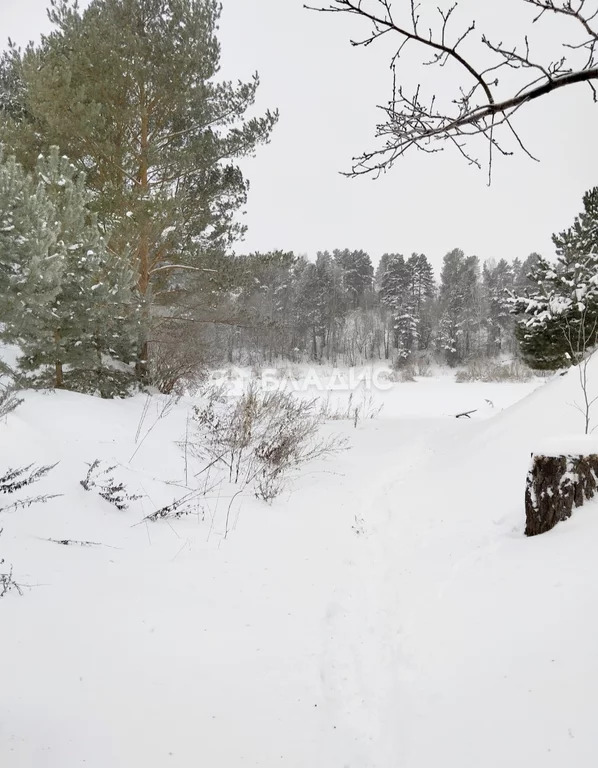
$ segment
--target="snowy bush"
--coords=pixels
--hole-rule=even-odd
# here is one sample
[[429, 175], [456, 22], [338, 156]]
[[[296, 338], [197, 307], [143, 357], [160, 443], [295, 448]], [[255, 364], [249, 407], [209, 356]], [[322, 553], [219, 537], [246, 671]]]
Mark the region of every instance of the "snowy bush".
[[[26, 466], [12, 469], [5, 470], [4, 474], [0, 478], [0, 494], [12, 494], [24, 487], [34, 483], [40, 480], [48, 474], [56, 465], [49, 465], [36, 467], [32, 464]], [[3, 511], [1, 507], [0, 511]]]
[[[19, 584], [14, 580], [12, 568], [11, 566], [7, 572], [0, 572], [0, 598], [4, 597], [7, 594], [12, 591], [18, 592], [18, 594], [22, 594], [22, 585]], [[0, 558], [0, 567], [4, 566], [5, 560]]]
[[188, 515], [196, 515], [205, 520], [205, 508], [197, 501], [202, 494], [202, 491], [192, 491], [151, 513], [143, 518], [143, 521], [156, 522], [160, 520], [164, 520], [173, 519], [177, 520]]
[[219, 403], [211, 398], [203, 408], [195, 408], [194, 414], [197, 430], [194, 452], [201, 459], [211, 464], [226, 466], [229, 482], [245, 487], [250, 485], [258, 498], [270, 501], [280, 494], [291, 471], [310, 461], [341, 450], [346, 444], [337, 437], [324, 438], [319, 436], [322, 417], [315, 400], [306, 401], [281, 391], [261, 393], [252, 385], [241, 397], [231, 403]]
[[0, 385], [0, 418], [3, 418], [16, 409], [23, 401], [16, 394], [16, 389], [10, 386]]
[[456, 382], [463, 383], [476, 381], [493, 382], [509, 381], [524, 382], [530, 381], [533, 377], [532, 371], [522, 362], [515, 360], [511, 362], [504, 362], [480, 359], [476, 359], [469, 362], [466, 368], [458, 371], [455, 375]]
[[140, 498], [141, 496], [129, 493], [122, 481], [117, 481], [112, 474], [116, 467], [112, 466], [105, 467], [100, 460], [96, 459], [90, 465], [85, 478], [80, 482], [84, 489], [88, 491], [95, 489], [99, 496], [107, 501], [121, 511], [128, 509], [130, 502]]
[[203, 339], [197, 332], [189, 333], [188, 323], [182, 318], [173, 317], [155, 319], [152, 335], [152, 341], [150, 345], [150, 382], [163, 394], [181, 394], [187, 390], [195, 391], [205, 376], [205, 366], [208, 355], [208, 348]]
[[325, 421], [333, 421], [348, 420], [353, 422], [355, 426], [362, 420], [368, 420], [376, 418], [380, 413], [384, 405], [377, 403], [372, 394], [366, 391], [362, 391], [360, 397], [353, 392], [351, 392], [346, 403], [332, 403], [329, 396], [324, 400], [319, 401], [317, 411], [320, 417]]

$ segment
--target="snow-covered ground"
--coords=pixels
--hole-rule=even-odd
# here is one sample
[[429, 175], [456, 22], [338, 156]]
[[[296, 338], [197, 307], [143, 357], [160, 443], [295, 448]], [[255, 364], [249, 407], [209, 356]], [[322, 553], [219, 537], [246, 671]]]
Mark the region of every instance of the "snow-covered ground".
[[[306, 467], [272, 506], [245, 494], [234, 502], [230, 535], [223, 535], [230, 498], [210, 490], [198, 514], [171, 521], [139, 524], [143, 517], [185, 492], [184, 438], [193, 398], [183, 398], [161, 419], [164, 397], [106, 401], [68, 393], [28, 393], [23, 404], [0, 425], [0, 467], [60, 462], [46, 478], [26, 491], [64, 494], [45, 503], [0, 514], [0, 557], [13, 564], [16, 581], [29, 585], [21, 598], [14, 592], [0, 600], [0, 764], [3, 768], [230, 767], [363, 768], [532, 768], [594, 767], [598, 746], [594, 719], [598, 694], [598, 516], [592, 503], [545, 536], [524, 538], [523, 490], [530, 452], [540, 440], [582, 431], [583, 419], [571, 403], [581, 401], [575, 371], [543, 384], [457, 384], [448, 377], [422, 379], [373, 394], [373, 402], [385, 405], [376, 418], [333, 420], [322, 429], [349, 437], [351, 449]], [[79, 484], [96, 457], [116, 466], [115, 475], [143, 497], [121, 512]], [[48, 539], [96, 542], [97, 546], [62, 545]], [[453, 417], [464, 410], [475, 410], [471, 419]]]

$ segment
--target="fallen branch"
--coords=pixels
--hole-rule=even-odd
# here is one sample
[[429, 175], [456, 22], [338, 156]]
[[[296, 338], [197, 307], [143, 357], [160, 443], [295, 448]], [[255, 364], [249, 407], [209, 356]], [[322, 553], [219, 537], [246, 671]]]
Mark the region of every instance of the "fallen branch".
[[113, 549], [121, 549], [118, 547], [116, 547], [102, 543], [90, 541], [66, 539], [61, 540], [52, 538], [42, 538], [42, 540], [65, 546], [95, 547], [105, 547]]
[[167, 505], [144, 517], [140, 522], [134, 525], [138, 525], [144, 522], [154, 522], [165, 519], [178, 519], [184, 516], [192, 514], [198, 514], [195, 510], [194, 503], [199, 496], [203, 496], [203, 492], [195, 490], [189, 493]]
[[35, 483], [41, 479], [57, 466], [57, 462], [56, 464], [36, 467], [32, 464], [23, 467], [15, 468], [9, 468], [0, 478], [0, 493], [5, 494], [11, 494], [28, 485]]
[[65, 494], [44, 494], [33, 497], [29, 497], [18, 500], [6, 506], [0, 507], [0, 512], [13, 512], [18, 510], [27, 508], [35, 504], [46, 503], [52, 499], [63, 496]]
[[457, 419], [462, 417], [471, 418], [470, 414], [477, 412], [477, 408], [472, 410], [466, 411], [455, 415], [455, 419], [456, 417]]

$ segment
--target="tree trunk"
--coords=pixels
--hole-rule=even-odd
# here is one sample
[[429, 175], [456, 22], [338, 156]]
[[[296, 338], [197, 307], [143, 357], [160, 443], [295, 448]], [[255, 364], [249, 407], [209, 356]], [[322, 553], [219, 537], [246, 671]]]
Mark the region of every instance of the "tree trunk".
[[525, 497], [526, 523], [525, 535], [532, 536], [547, 532], [559, 522], [568, 519], [571, 515], [574, 507], [578, 507], [594, 496], [598, 482], [598, 455], [559, 455], [555, 456], [533, 455], [531, 468], [527, 477]]
[[54, 384], [55, 388], [64, 388], [63, 367], [61, 362], [55, 362], [55, 382]]
[[[55, 375], [54, 388], [64, 388], [63, 365], [61, 361], [55, 360]], [[55, 330], [54, 333], [54, 341], [56, 345], [56, 351], [58, 356], [60, 350], [60, 346], [61, 334], [59, 330]]]
[[[145, 302], [142, 335], [139, 347], [138, 359], [135, 366], [138, 379], [145, 382], [148, 378], [149, 368], [148, 355], [149, 351], [147, 341], [149, 330], [151, 313], [148, 298], [150, 278], [150, 224], [144, 211], [140, 227], [137, 256], [138, 264], [138, 289]], [[149, 140], [149, 117], [147, 109], [145, 88], [143, 82], [140, 86], [140, 110], [141, 114], [140, 127], [139, 165], [137, 178], [139, 190], [142, 197], [149, 196], [148, 156]]]

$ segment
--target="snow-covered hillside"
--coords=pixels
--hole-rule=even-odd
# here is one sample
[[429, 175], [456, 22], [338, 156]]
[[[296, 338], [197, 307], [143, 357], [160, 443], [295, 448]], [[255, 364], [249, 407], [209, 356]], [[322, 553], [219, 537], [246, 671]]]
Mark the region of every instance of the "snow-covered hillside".
[[[348, 436], [351, 449], [307, 466], [272, 506], [243, 494], [229, 510], [230, 497], [209, 490], [194, 514], [175, 520], [142, 523], [143, 517], [185, 493], [185, 439], [193, 398], [183, 398], [160, 419], [164, 398], [105, 401], [71, 393], [28, 393], [23, 404], [1, 424], [0, 467], [59, 463], [33, 492], [63, 494], [42, 504], [0, 513], [0, 557], [13, 564], [15, 580], [31, 587], [0, 600], [0, 765], [4, 768], [231, 767], [356, 768], [593, 767], [598, 743], [593, 721], [598, 675], [597, 567], [598, 523], [595, 505], [588, 505], [547, 535], [524, 538], [523, 489], [530, 453], [539, 439], [581, 431], [583, 419], [571, 404], [581, 399], [574, 370], [545, 384], [456, 384], [446, 377], [396, 385], [376, 396], [385, 407], [375, 419], [330, 421], [322, 431]], [[138, 499], [121, 512], [80, 484], [93, 460], [104, 459]], [[454, 418], [455, 413], [476, 408], [471, 420]], [[225, 517], [230, 510], [230, 534], [224, 539]], [[94, 545], [61, 544], [65, 539]]]

